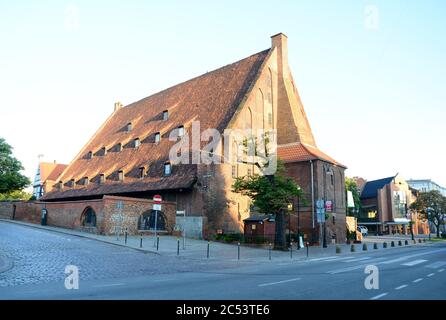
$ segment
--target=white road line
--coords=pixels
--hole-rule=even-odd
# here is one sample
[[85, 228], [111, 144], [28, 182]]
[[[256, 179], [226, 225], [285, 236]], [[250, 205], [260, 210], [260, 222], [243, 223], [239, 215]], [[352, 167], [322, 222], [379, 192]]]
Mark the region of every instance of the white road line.
[[388, 295], [388, 293], [384, 293], [382, 294], [381, 294], [371, 298], [370, 300], [376, 300], [381, 298], [387, 295]]
[[435, 273], [431, 273], [427, 275], [427, 277], [431, 277], [435, 275]]
[[343, 261], [346, 262], [357, 262], [365, 260], [371, 259], [371, 257], [365, 257], [361, 258], [357, 258]]
[[409, 262], [401, 264], [401, 265], [408, 266], [414, 266], [425, 262], [428, 260], [419, 259], [417, 260], [416, 260]]
[[436, 269], [442, 267], [444, 265], [446, 265], [446, 261], [438, 261], [436, 262], [435, 262], [431, 264], [425, 266], [425, 267], [430, 268]]
[[373, 264], [379, 264], [384, 262], [380, 261], [386, 259], [384, 258], [379, 258], [375, 259], [370, 261], [369, 260], [367, 264], [362, 264], [355, 266], [338, 269], [337, 269], [325, 272], [327, 273], [330, 274], [336, 274], [351, 271], [359, 269], [364, 268], [368, 265]]
[[438, 271], [438, 272], [442, 272], [446, 269], [441, 269], [439, 270]]
[[276, 282], [260, 284], [257, 286], [262, 287], [269, 286], [279, 284], [290, 282], [297, 281], [301, 279], [302, 278], [296, 278], [292, 279], [286, 280]]
[[436, 250], [423, 252], [417, 254], [409, 255], [398, 258], [384, 262], [382, 263], [386, 264], [389, 264], [406, 260], [420, 256], [425, 255], [431, 254], [439, 252], [445, 251], [446, 249], [440, 249]]
[[423, 280], [423, 278], [419, 278], [413, 281], [413, 283], [415, 283], [419, 282]]
[[118, 283], [114, 284], [108, 284], [100, 285], [92, 286], [95, 288], [109, 287], [114, 286], [120, 286], [125, 284], [123, 283]]
[[408, 286], [408, 285], [405, 284], [400, 286], [396, 288], [394, 289], [396, 290], [400, 290]]

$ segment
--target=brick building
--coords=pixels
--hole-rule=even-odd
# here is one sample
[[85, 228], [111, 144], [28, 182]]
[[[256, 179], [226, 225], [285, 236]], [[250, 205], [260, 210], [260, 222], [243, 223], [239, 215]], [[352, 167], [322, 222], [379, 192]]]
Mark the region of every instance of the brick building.
[[[282, 34], [273, 35], [271, 48], [234, 63], [172, 87], [124, 107], [117, 102], [111, 115], [58, 178], [53, 190], [45, 195], [40, 204], [48, 209], [48, 222], [71, 227], [88, 227], [97, 232], [110, 233], [116, 227], [110, 211], [120, 207], [132, 230], [152, 229], [155, 222], [152, 199], [154, 194], [161, 194], [164, 200], [162, 212], [158, 213], [157, 224], [168, 232], [178, 229], [180, 220], [188, 235], [205, 236], [219, 229], [225, 232], [243, 232], [243, 220], [250, 216], [250, 202], [248, 198], [232, 192], [231, 187], [236, 177], [259, 173], [256, 166], [238, 161], [220, 164], [196, 162], [184, 164], [172, 163], [170, 153], [175, 146], [197, 130], [202, 139], [207, 129], [215, 129], [222, 135], [226, 129], [263, 130], [277, 132], [277, 142], [286, 148], [303, 147], [309, 150], [315, 160], [314, 171], [316, 178], [315, 192], [320, 196], [321, 172], [327, 165], [336, 172], [336, 193], [341, 190], [340, 184], [343, 180], [343, 167], [318, 150], [288, 65], [287, 48], [287, 37]], [[192, 145], [187, 145], [188, 156], [203, 153], [222, 158], [228, 156], [216, 148], [206, 149], [207, 141], [200, 141], [196, 145], [192, 139]], [[308, 183], [308, 179], [300, 177], [296, 167], [305, 167], [309, 162], [289, 158], [290, 173], [301, 183]], [[217, 141], [220, 145], [228, 142], [232, 154], [239, 158], [240, 143], [236, 141], [225, 141], [226, 137]], [[342, 199], [336, 200], [336, 210], [341, 207]], [[183, 212], [186, 218], [177, 216], [174, 212]], [[343, 237], [340, 231], [336, 233], [339, 239]], [[335, 187], [326, 187], [327, 193]], [[193, 126], [199, 122], [199, 129]], [[171, 139], [173, 135], [179, 139]]]
[[401, 233], [406, 234], [410, 232], [410, 222], [413, 221], [414, 225], [413, 230], [415, 234], [429, 234], [428, 222], [420, 219], [418, 214], [410, 210], [410, 206], [416, 199], [417, 191], [411, 188], [401, 175], [398, 174], [394, 176], [377, 180], [367, 181], [361, 193], [361, 209], [358, 218], [358, 224], [368, 226], [369, 232], [390, 233]]
[[55, 162], [51, 163], [43, 162], [39, 162], [39, 163], [34, 180], [33, 185], [33, 196], [37, 199], [41, 198], [46, 192], [51, 190], [54, 184], [58, 181], [57, 179], [64, 170], [66, 169], [67, 165], [63, 164], [59, 164]]

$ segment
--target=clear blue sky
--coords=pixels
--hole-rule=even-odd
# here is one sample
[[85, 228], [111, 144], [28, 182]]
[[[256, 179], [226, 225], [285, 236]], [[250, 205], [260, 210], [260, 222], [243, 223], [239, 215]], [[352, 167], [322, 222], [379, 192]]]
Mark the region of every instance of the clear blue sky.
[[[0, 133], [14, 148], [15, 154], [23, 163], [29, 176], [34, 176], [38, 154], [44, 154], [47, 161], [69, 162], [112, 111], [114, 102], [130, 103], [170, 86], [270, 47], [270, 36], [279, 32], [287, 33], [289, 40], [289, 61], [318, 144], [321, 149], [349, 167], [347, 174], [373, 179], [392, 175], [399, 172], [406, 178], [431, 178], [446, 187], [445, 101], [446, 51], [446, 2], [441, 0], [325, 1], [96, 1], [0, 1]], [[374, 5], [378, 14], [371, 16], [368, 5]], [[377, 23], [373, 29], [366, 23], [370, 17]]]

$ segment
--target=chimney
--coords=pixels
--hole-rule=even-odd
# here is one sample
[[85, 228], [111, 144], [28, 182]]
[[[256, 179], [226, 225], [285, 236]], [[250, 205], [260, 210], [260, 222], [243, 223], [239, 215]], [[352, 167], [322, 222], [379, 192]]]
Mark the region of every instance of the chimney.
[[272, 49], [277, 48], [278, 62], [278, 66], [279, 70], [284, 70], [283, 68], [287, 66], [288, 62], [288, 50], [287, 41], [288, 39], [286, 35], [282, 33], [277, 34], [271, 37], [272, 41]]
[[122, 108], [123, 106], [121, 102], [116, 102], [114, 105], [114, 112], [115, 112]]

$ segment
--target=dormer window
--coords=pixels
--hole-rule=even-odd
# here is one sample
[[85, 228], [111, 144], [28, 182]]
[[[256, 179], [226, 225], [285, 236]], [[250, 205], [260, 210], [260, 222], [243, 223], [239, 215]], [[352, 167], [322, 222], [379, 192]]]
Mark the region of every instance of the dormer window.
[[134, 148], [138, 148], [139, 147], [141, 143], [139, 138], [136, 138], [134, 141]]
[[169, 117], [169, 115], [168, 110], [164, 110], [166, 111], [163, 111], [163, 121], [167, 121]]
[[128, 132], [132, 131], [132, 123], [130, 123], [132, 122], [128, 123], [126, 127], [126, 131]]
[[107, 150], [106, 147], [103, 147], [101, 150], [101, 155], [104, 156], [107, 154]]
[[99, 183], [101, 184], [105, 183], [105, 174], [100, 174], [99, 179]]
[[184, 126], [181, 126], [177, 128], [178, 130], [178, 137], [183, 137], [184, 135]]
[[155, 135], [155, 143], [159, 143], [161, 138], [161, 136], [159, 132], [158, 131]]
[[139, 178], [142, 179], [146, 176], [146, 168], [144, 167], [140, 167], [139, 170]]
[[89, 182], [89, 181], [88, 177], [84, 177], [81, 182], [83, 184], [81, 185], [87, 186]]
[[64, 189], [63, 188], [63, 181], [59, 181], [58, 184], [59, 191], [60, 190]]
[[69, 187], [73, 188], [75, 185], [75, 181], [76, 180], [72, 179], [68, 182]]
[[123, 144], [119, 143], [115, 146], [115, 151], [117, 152], [121, 152], [122, 150], [122, 145]]
[[118, 180], [122, 182], [124, 179], [124, 174], [123, 170], [119, 170], [118, 173]]
[[165, 163], [164, 166], [164, 176], [168, 176], [171, 175], [171, 165], [168, 161], [168, 163]]
[[93, 152], [91, 151], [89, 151], [87, 155], [87, 159], [89, 159], [89, 160], [93, 158]]

